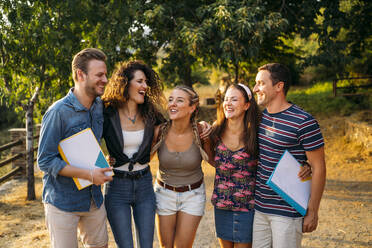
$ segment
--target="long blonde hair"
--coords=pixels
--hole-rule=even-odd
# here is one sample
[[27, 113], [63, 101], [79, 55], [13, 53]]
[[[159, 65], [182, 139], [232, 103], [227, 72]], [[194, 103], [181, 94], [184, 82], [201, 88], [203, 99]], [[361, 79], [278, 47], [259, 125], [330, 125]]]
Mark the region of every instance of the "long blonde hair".
[[[198, 128], [197, 117], [199, 110], [199, 97], [197, 93], [190, 87], [185, 85], [179, 85], [174, 88], [175, 89], [181, 90], [187, 93], [189, 97], [190, 106], [195, 105], [196, 105], [195, 111], [192, 114], [190, 118], [190, 122], [192, 127], [193, 137], [194, 140], [200, 151], [200, 153], [202, 157], [205, 161], [208, 161], [208, 157], [207, 153], [203, 149]], [[160, 126], [159, 134], [159, 137], [151, 152], [152, 153], [153, 153], [158, 150], [161, 144], [165, 139], [168, 132], [172, 124], [170, 120], [168, 120], [168, 121]]]

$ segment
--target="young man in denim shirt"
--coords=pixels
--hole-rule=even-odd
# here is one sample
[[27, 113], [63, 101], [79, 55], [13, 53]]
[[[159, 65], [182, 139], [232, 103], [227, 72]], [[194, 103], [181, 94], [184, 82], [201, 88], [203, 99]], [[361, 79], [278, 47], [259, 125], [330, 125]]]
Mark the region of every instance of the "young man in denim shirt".
[[[74, 56], [72, 63], [72, 72], [75, 85], [66, 96], [53, 104], [43, 116], [38, 153], [38, 165], [44, 173], [43, 180], [43, 198], [46, 222], [51, 238], [52, 247], [78, 247], [77, 233], [78, 229], [81, 240], [86, 247], [108, 247], [108, 238], [106, 224], [106, 214], [100, 185], [113, 179], [111, 176], [107, 176], [103, 173], [112, 169], [110, 168], [98, 168], [93, 170], [81, 169], [72, 165], [68, 165], [61, 157], [58, 150], [58, 145], [60, 141], [86, 128], [91, 128], [98, 142], [101, 138], [103, 126], [103, 106], [99, 97], [104, 93], [104, 89], [107, 82], [106, 56], [100, 49], [88, 48], [81, 51]], [[72, 176], [92, 181], [93, 185], [80, 190], [75, 186]]]

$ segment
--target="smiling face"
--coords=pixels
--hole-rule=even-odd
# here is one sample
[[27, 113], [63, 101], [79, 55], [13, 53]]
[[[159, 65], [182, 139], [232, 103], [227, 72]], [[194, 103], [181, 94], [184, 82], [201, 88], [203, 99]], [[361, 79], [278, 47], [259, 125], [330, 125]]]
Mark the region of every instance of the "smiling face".
[[185, 118], [186, 119], [190, 119], [191, 115], [195, 110], [196, 109], [196, 105], [190, 105], [189, 94], [182, 90], [178, 89], [174, 89], [171, 93], [168, 99], [168, 106], [167, 106], [169, 117], [172, 120], [176, 120]]
[[144, 103], [146, 91], [148, 86], [147, 85], [147, 79], [143, 71], [141, 70], [136, 70], [133, 74], [133, 78], [130, 80], [129, 85], [128, 93], [129, 97], [129, 100], [131, 100], [138, 104], [140, 104]]
[[230, 119], [239, 118], [243, 116], [250, 105], [248, 101], [247, 103], [246, 100], [242, 92], [238, 89], [232, 86], [226, 92], [223, 104], [223, 109], [226, 119]]
[[266, 70], [260, 70], [257, 74], [256, 79], [256, 83], [253, 89], [254, 93], [258, 94], [257, 95], [257, 101], [258, 105], [260, 105], [266, 107], [276, 98], [278, 94], [282, 89], [283, 83], [278, 83], [274, 85], [272, 80], [270, 76], [270, 72]]
[[79, 80], [82, 84], [82, 86], [87, 95], [88, 95], [94, 98], [103, 95], [105, 87], [107, 83], [107, 71], [105, 62], [100, 60], [91, 60], [88, 64], [87, 69], [87, 73], [85, 74], [82, 70], [78, 70], [78, 74]]

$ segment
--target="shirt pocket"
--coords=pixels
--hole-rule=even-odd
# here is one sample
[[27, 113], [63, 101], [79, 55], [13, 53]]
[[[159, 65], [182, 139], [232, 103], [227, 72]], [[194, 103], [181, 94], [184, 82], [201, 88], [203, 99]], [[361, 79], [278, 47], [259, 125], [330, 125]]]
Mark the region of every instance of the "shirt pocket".
[[80, 123], [82, 124], [75, 125], [70, 128], [70, 134], [71, 132], [70, 136], [82, 131], [87, 128], [88, 128], [88, 125], [84, 123]]
[[102, 118], [98, 118], [94, 121], [95, 129], [94, 127], [94, 132], [98, 138], [99, 140], [102, 136], [103, 130], [103, 125], [104, 119]]

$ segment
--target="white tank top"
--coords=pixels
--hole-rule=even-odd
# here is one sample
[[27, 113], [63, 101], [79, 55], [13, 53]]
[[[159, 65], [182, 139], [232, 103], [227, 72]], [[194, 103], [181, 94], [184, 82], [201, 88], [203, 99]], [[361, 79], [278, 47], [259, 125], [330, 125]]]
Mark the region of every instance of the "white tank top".
[[[142, 143], [144, 135], [144, 129], [140, 129], [142, 130], [132, 131], [128, 131], [122, 130], [123, 137], [124, 143], [123, 152], [128, 158], [132, 158], [133, 154], [134, 154], [138, 151], [140, 146]], [[142, 170], [148, 166], [148, 164], [146, 164], [142, 165], [138, 163], [135, 163], [132, 171]], [[128, 167], [130, 163], [128, 163], [121, 166], [115, 168], [116, 170], [129, 171]]]

